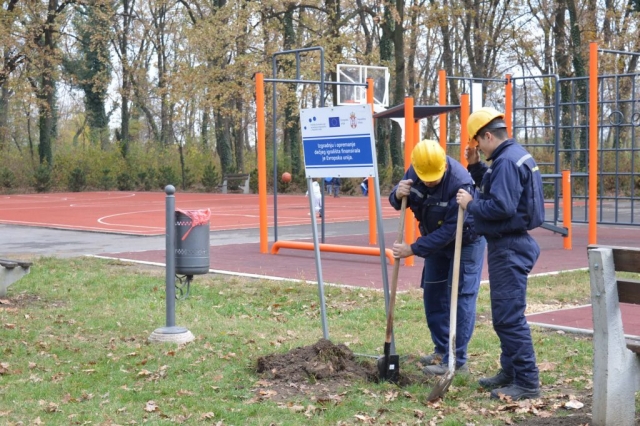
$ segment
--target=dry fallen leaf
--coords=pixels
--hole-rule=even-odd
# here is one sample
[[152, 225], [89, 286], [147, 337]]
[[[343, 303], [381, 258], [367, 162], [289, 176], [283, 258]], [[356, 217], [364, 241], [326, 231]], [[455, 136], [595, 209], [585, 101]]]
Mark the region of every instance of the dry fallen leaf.
[[149, 412], [159, 411], [159, 408], [153, 400], [149, 401], [145, 404], [144, 411]]
[[541, 362], [543, 363], [539, 363], [538, 366], [539, 371], [554, 371], [556, 367], [556, 363], [550, 362]]
[[572, 399], [564, 404], [564, 407], [568, 409], [580, 409], [584, 407], [584, 404], [576, 400]]
[[58, 411], [58, 405], [52, 402], [49, 402], [48, 404], [43, 407], [44, 411], [48, 413], [53, 413]]

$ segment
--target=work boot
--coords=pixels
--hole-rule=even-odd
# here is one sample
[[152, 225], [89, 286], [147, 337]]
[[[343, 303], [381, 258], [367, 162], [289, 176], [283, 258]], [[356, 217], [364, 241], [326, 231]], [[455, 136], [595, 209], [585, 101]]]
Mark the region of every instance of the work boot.
[[514, 377], [506, 374], [501, 368], [496, 376], [490, 377], [482, 378], [478, 381], [479, 385], [488, 390], [499, 388], [513, 384]]
[[[446, 374], [449, 370], [447, 364], [441, 363], [440, 364], [428, 365], [422, 370], [425, 375], [430, 376], [441, 376]], [[467, 364], [462, 365], [455, 368], [455, 374], [469, 374], [469, 370]]]
[[436, 352], [433, 353], [425, 356], [420, 357], [419, 362], [424, 366], [437, 364], [441, 363], [442, 359], [443, 359], [444, 355]]
[[512, 401], [520, 400], [525, 399], [536, 398], [540, 396], [540, 391], [539, 387], [533, 388], [525, 388], [515, 384], [510, 385], [492, 390], [491, 395], [491, 399], [499, 399], [501, 396], [506, 397], [510, 397]]

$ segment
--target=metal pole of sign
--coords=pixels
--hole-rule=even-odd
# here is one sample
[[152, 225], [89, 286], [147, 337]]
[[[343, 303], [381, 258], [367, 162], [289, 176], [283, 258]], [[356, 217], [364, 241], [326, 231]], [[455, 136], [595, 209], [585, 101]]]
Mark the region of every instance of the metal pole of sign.
[[165, 280], [166, 286], [166, 326], [156, 329], [147, 340], [151, 341], [183, 343], [192, 341], [196, 338], [188, 329], [181, 327], [175, 325], [175, 228], [175, 188], [172, 184], [165, 187], [166, 199], [166, 276]]
[[307, 178], [308, 191], [310, 206], [310, 213], [312, 220], [312, 230], [314, 246], [314, 254], [316, 266], [319, 297], [320, 301], [321, 317], [323, 333], [324, 338], [328, 340], [329, 336], [326, 316], [326, 312], [323, 280], [320, 255], [315, 206], [315, 197], [312, 182], [312, 178]]
[[[383, 283], [383, 288], [385, 303], [385, 312], [388, 317], [389, 311], [390, 297], [388, 277], [387, 262], [385, 251], [384, 231], [383, 224], [382, 211], [379, 186], [379, 181], [377, 165], [377, 158], [375, 149], [373, 149], [373, 162], [375, 170], [374, 179], [374, 192], [376, 207], [376, 214], [378, 242], [380, 253], [381, 270]], [[392, 330], [390, 346], [390, 354], [396, 354], [394, 334]], [[400, 259], [396, 259], [395, 262], [400, 262]]]

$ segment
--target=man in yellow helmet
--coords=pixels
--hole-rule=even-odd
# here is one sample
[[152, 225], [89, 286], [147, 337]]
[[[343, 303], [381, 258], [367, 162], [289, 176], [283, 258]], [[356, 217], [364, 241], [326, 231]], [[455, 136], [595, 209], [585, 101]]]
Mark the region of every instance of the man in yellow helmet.
[[[475, 195], [462, 189], [458, 191], [457, 201], [465, 210], [473, 215], [477, 232], [486, 237], [488, 250], [488, 266], [493, 327], [499, 337], [502, 351], [500, 359], [501, 369], [496, 376], [479, 379], [480, 386], [492, 390], [491, 397], [509, 396], [513, 400], [539, 397], [539, 376], [531, 334], [525, 315], [527, 279], [540, 254], [539, 246], [527, 231], [541, 225], [544, 220], [544, 203], [541, 174], [531, 155], [513, 139], [508, 137], [504, 115], [492, 108], [481, 108], [468, 117], [467, 126], [470, 138], [479, 146], [467, 149], [468, 168], [475, 181], [481, 183], [479, 190]], [[478, 147], [491, 162], [490, 167], [480, 161]]]
[[[445, 154], [444, 150], [435, 140], [422, 140], [412, 151], [411, 164], [402, 179], [389, 195], [390, 205], [400, 210], [402, 197], [409, 196], [407, 204], [418, 221], [421, 235], [411, 244], [393, 244], [394, 257], [403, 258], [413, 255], [425, 258], [421, 281], [426, 319], [434, 346], [434, 353], [420, 358], [424, 366], [423, 372], [428, 375], [444, 375], [448, 370], [449, 323], [455, 235], [458, 213], [456, 194], [461, 187], [474, 193], [474, 183], [468, 171], [458, 162]], [[456, 331], [456, 371], [467, 372], [467, 347], [475, 326], [476, 306], [486, 242], [475, 233], [473, 216], [465, 214], [460, 273]]]

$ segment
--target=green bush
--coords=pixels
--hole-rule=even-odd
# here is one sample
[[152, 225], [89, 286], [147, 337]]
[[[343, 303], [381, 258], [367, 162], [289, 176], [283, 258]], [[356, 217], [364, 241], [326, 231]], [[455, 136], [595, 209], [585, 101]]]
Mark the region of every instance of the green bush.
[[114, 178], [111, 174], [111, 170], [108, 168], [103, 168], [102, 170], [102, 174], [99, 180], [98, 184], [98, 188], [99, 188], [106, 191], [110, 190], [114, 187], [115, 181], [114, 183]]
[[9, 189], [13, 187], [15, 183], [15, 175], [10, 169], [6, 168], [1, 168], [0, 171], [0, 186], [4, 188]]
[[189, 167], [185, 165], [183, 172], [182, 185], [182, 189], [185, 190], [190, 188], [194, 186], [196, 182], [196, 179], [194, 171]]
[[40, 193], [47, 192], [51, 189], [52, 183], [52, 170], [46, 162], [39, 165], [36, 169], [33, 176], [34, 178], [34, 187], [36, 192]]
[[156, 187], [156, 172], [155, 168], [151, 167], [147, 167], [145, 170], [138, 172], [138, 185], [145, 191], [149, 191]]
[[207, 192], [213, 192], [220, 183], [220, 175], [215, 166], [211, 161], [204, 168], [203, 176], [201, 182]]
[[170, 166], [161, 166], [158, 171], [158, 183], [160, 188], [163, 189], [170, 184], [174, 186], [174, 187], [178, 185], [179, 179], [174, 169]]
[[87, 176], [85, 171], [80, 167], [75, 167], [70, 173], [68, 177], [67, 184], [69, 191], [74, 192], [80, 192], [86, 187], [87, 181]]
[[117, 175], [117, 186], [118, 190], [123, 191], [130, 191], [134, 189], [133, 183], [134, 183], [131, 175], [129, 171], [124, 171]]
[[258, 170], [259, 169], [255, 168], [250, 172], [250, 178], [249, 182], [250, 190], [252, 193], [257, 194], [259, 189], [258, 174]]

